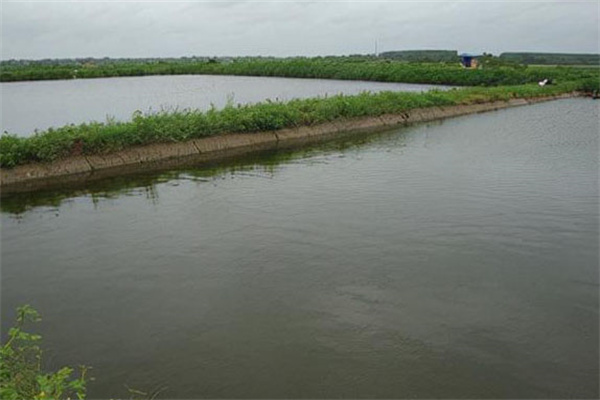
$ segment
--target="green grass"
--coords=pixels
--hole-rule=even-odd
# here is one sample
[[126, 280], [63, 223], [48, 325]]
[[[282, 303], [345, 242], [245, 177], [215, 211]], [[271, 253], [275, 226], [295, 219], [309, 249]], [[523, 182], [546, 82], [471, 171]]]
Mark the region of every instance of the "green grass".
[[[566, 82], [560, 84], [543, 87], [534, 84], [488, 88], [473, 88], [417, 93], [396, 92], [364, 93], [353, 96], [340, 95], [332, 97], [275, 102], [269, 101], [252, 105], [228, 106], [221, 110], [211, 109], [207, 111], [189, 110], [144, 115], [136, 112], [131, 121], [81, 124], [49, 129], [26, 138], [6, 134], [0, 137], [0, 167], [13, 167], [17, 165], [35, 162], [48, 162], [73, 155], [104, 154], [138, 145], [175, 142], [227, 133], [248, 133], [302, 126], [309, 126], [340, 119], [380, 115], [390, 113], [398, 113], [417, 108], [478, 103], [516, 98], [547, 96], [584, 89], [583, 82]], [[597, 81], [588, 81], [589, 86], [597, 85]]]
[[600, 54], [594, 54], [558, 53], [546, 53], [524, 52], [507, 52], [500, 54], [499, 58], [501, 59], [529, 65], [535, 64], [546, 65], [582, 65], [595, 66], [597, 67], [600, 62]]
[[236, 59], [231, 62], [185, 61], [172, 60], [155, 62], [127, 60], [112, 60], [97, 63], [43, 64], [39, 62], [32, 62], [28, 65], [3, 63], [0, 73], [0, 82], [32, 80], [91, 78], [126, 76], [197, 74], [263, 76], [357, 80], [455, 85], [459, 86], [483, 86], [516, 85], [535, 82], [548, 78], [560, 82], [599, 76], [597, 68], [541, 67], [511, 66], [497, 65], [475, 70], [468, 70], [461, 67], [458, 62], [450, 63], [411, 63], [369, 58], [338, 57], [312, 58], [270, 59]]

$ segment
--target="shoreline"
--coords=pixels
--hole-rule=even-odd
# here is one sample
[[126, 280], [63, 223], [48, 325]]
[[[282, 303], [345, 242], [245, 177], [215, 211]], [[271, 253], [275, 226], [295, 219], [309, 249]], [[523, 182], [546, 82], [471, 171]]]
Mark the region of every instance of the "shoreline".
[[398, 114], [386, 114], [379, 116], [339, 120], [316, 125], [253, 133], [237, 133], [223, 134], [181, 142], [152, 144], [132, 147], [115, 152], [101, 155], [72, 156], [48, 163], [31, 163], [0, 169], [0, 189], [2, 195], [22, 192], [26, 192], [59, 187], [64, 184], [82, 183], [105, 178], [146, 171], [161, 170], [193, 163], [199, 163], [224, 159], [257, 151], [324, 141], [342, 134], [385, 130], [413, 123], [424, 122], [554, 100], [579, 97], [581, 93], [565, 93], [544, 97], [523, 98], [475, 104], [417, 108]]

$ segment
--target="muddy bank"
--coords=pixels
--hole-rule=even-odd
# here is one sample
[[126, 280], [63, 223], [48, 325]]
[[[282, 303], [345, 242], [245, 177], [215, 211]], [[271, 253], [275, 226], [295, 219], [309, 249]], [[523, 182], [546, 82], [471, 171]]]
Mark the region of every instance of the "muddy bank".
[[158, 170], [181, 165], [217, 160], [255, 151], [317, 142], [345, 133], [380, 130], [402, 125], [482, 112], [552, 100], [578, 96], [570, 93], [556, 96], [466, 105], [415, 109], [399, 114], [335, 121], [315, 126], [301, 127], [270, 132], [235, 134], [228, 134], [192, 140], [184, 142], [155, 144], [129, 148], [118, 152], [103, 155], [75, 156], [44, 164], [29, 164], [0, 170], [0, 186], [2, 194], [31, 191], [132, 173], [136, 172]]

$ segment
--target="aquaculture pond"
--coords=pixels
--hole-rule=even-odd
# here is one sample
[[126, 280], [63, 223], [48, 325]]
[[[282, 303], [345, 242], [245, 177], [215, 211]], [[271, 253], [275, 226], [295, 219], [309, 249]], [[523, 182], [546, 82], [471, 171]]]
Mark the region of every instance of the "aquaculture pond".
[[28, 82], [1, 83], [2, 99], [1, 131], [28, 137], [36, 130], [95, 121], [103, 122], [110, 118], [117, 120], [130, 120], [134, 112], [139, 111], [144, 113], [188, 108], [206, 110], [213, 105], [219, 109], [228, 104], [244, 104], [270, 100], [285, 100], [342, 94], [355, 94], [365, 91], [375, 92], [386, 91], [422, 91], [434, 88], [447, 90], [450, 86], [394, 83], [308, 79], [194, 75], [159, 76]]
[[2, 198], [2, 320], [4, 333], [17, 305], [29, 303], [45, 316], [39, 325], [50, 366], [87, 364], [93, 366], [90, 398], [128, 397], [125, 385], [142, 390], [164, 389], [159, 398], [598, 398], [599, 380], [599, 296], [598, 103], [588, 99], [569, 99], [428, 123], [370, 135], [351, 135], [326, 144], [298, 150], [270, 151], [222, 163], [98, 182], [91, 187]]

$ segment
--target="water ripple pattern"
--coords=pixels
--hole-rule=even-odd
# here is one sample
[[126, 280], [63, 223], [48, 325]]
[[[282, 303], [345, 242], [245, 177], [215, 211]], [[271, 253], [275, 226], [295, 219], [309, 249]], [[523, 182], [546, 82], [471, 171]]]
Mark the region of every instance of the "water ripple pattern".
[[231, 167], [195, 167], [154, 176], [112, 180], [89, 191], [25, 196], [2, 201], [2, 321], [12, 318], [14, 306], [29, 302], [43, 313], [42, 332], [56, 364], [92, 364], [96, 380], [89, 386], [92, 399], [127, 396], [118, 390], [125, 384], [145, 390], [167, 385], [166, 398], [598, 398], [598, 131], [598, 101], [571, 99], [418, 125], [366, 137], [354, 137], [294, 152], [268, 152]]

